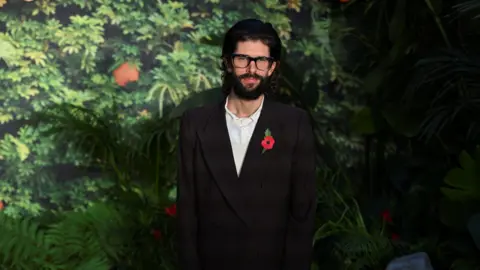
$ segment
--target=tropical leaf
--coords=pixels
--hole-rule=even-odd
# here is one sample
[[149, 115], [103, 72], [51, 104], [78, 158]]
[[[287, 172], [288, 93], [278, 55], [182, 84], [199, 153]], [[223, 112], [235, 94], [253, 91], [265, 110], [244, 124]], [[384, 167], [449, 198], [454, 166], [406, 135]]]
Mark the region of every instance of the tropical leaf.
[[[480, 133], [479, 122], [469, 116], [480, 112], [480, 108], [479, 97], [476, 90], [480, 88], [480, 65], [477, 57], [473, 55], [468, 55], [460, 51], [451, 49], [452, 50], [443, 50], [433, 56], [424, 59], [418, 62], [415, 75], [412, 80], [410, 86], [405, 93], [404, 98], [410, 108], [424, 111], [419, 115], [425, 115], [419, 130], [419, 135], [427, 140], [440, 134], [457, 123], [464, 123], [460, 128], [456, 126], [456, 132], [462, 132], [467, 139], [475, 141]], [[425, 102], [428, 102], [429, 106], [424, 106]], [[428, 100], [424, 99], [429, 96]], [[466, 118], [470, 119], [465, 122]]]
[[456, 201], [463, 201], [480, 200], [480, 183], [479, 178], [480, 168], [480, 164], [478, 152], [474, 160], [466, 151], [462, 151], [459, 157], [459, 161], [460, 167], [451, 169], [445, 177], [444, 181], [447, 186], [441, 189], [444, 194], [450, 199]]
[[480, 2], [475, 0], [464, 0], [459, 3], [453, 6], [453, 8], [462, 14], [470, 14], [473, 12], [477, 13], [478, 14], [472, 17], [475, 19], [476, 19], [480, 18]]
[[161, 175], [165, 172], [170, 172], [174, 161], [173, 157], [176, 144], [176, 122], [165, 117], [161, 119], [154, 117], [137, 121], [132, 127], [123, 123], [116, 109], [100, 113], [78, 106], [70, 104], [62, 104], [51, 106], [45, 111], [36, 113], [33, 117], [33, 126], [43, 125], [42, 136], [53, 137], [59, 148], [64, 149], [72, 149], [88, 158], [88, 163], [83, 165], [94, 168], [101, 168], [107, 173], [113, 176], [118, 184], [127, 185], [132, 182], [148, 184], [157, 186], [157, 190], [164, 184], [159, 181], [171, 181], [171, 175]]

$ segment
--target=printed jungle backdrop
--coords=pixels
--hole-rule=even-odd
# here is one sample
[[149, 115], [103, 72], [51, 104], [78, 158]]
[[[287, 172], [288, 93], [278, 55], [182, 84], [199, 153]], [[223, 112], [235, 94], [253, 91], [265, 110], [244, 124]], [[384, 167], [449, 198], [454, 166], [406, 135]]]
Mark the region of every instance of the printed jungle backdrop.
[[175, 269], [175, 185], [178, 118], [186, 108], [217, 100], [221, 96], [219, 60], [223, 33], [238, 20], [252, 17], [272, 22], [285, 44], [285, 58], [282, 62], [282, 88], [277, 97], [284, 102], [304, 108], [310, 113], [317, 134], [319, 204], [317, 233], [311, 243], [316, 246], [314, 269], [383, 269], [395, 257], [420, 251], [427, 252], [435, 269], [478, 269], [480, 265], [480, 152], [476, 148], [480, 138], [478, 93], [480, 84], [479, 3], [473, 0], [442, 1], [438, 0], [221, 0], [154, 1], [150, 0], [0, 0], [0, 269], [86, 269]]

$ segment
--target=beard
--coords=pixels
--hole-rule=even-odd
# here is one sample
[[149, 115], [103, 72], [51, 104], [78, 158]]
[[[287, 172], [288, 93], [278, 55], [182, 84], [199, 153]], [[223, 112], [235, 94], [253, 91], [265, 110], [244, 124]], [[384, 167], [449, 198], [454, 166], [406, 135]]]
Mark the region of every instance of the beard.
[[[240, 99], [247, 100], [255, 100], [259, 98], [263, 94], [267, 93], [270, 89], [270, 77], [263, 77], [257, 74], [243, 74], [239, 76], [235, 76], [232, 72], [227, 75], [227, 81], [231, 82], [228, 83], [236, 96]], [[246, 79], [248, 78], [253, 78], [259, 80], [259, 84], [253, 88], [249, 88], [244, 85], [241, 81], [242, 79]]]

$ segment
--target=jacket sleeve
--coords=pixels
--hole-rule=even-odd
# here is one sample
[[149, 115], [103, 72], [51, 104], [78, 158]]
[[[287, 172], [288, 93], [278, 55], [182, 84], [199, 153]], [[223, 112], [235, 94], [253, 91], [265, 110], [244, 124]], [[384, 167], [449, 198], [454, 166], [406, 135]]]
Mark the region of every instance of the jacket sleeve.
[[316, 196], [315, 173], [315, 151], [313, 130], [306, 112], [302, 111], [299, 122], [297, 140], [293, 156], [291, 183], [290, 212], [288, 220], [285, 246], [283, 270], [306, 270], [310, 269], [312, 260], [314, 227], [317, 201]]
[[178, 157], [177, 201], [177, 230], [179, 243], [178, 244], [179, 265], [181, 270], [201, 270], [198, 254], [197, 243], [197, 222], [196, 199], [194, 178], [193, 165], [193, 158], [195, 143], [195, 132], [189, 118], [188, 113], [184, 113], [181, 120], [179, 136]]

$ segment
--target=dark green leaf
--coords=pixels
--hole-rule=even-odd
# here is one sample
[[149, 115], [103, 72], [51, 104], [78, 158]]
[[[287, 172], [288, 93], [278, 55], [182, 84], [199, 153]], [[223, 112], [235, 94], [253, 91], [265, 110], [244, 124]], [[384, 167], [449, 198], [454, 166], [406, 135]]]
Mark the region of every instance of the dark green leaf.
[[203, 38], [200, 41], [200, 43], [207, 45], [209, 45], [217, 47], [221, 47], [223, 43], [223, 38], [220, 36], [211, 36], [213, 37]]
[[480, 182], [477, 176], [480, 169], [475, 161], [464, 150], [459, 157], [459, 162], [462, 168], [454, 168], [449, 171], [445, 177], [444, 182], [450, 187], [442, 188], [442, 192], [451, 200], [459, 201], [480, 200]]
[[309, 107], [311, 108], [315, 108], [318, 102], [320, 94], [317, 79], [313, 76], [311, 76], [308, 81], [302, 92], [302, 99], [304, 100], [304, 104]]
[[436, 14], [440, 14], [442, 12], [443, 6], [443, 0], [430, 0], [433, 10]]
[[387, 69], [386, 70], [386, 65], [380, 65], [377, 67], [366, 76], [363, 83], [363, 89], [359, 91], [364, 91], [367, 93], [375, 93], [381, 85], [386, 77], [387, 77], [389, 73]]
[[280, 67], [281, 69], [281, 77], [282, 85], [292, 91], [296, 91], [298, 92], [302, 85], [302, 77], [297, 74], [300, 74], [298, 70], [294, 68], [294, 66], [287, 62], [283, 62]]
[[459, 156], [459, 163], [464, 170], [474, 171], [475, 167], [475, 161], [466, 151], [462, 151]]
[[408, 137], [412, 137], [418, 134], [419, 129], [421, 124], [421, 118], [412, 115], [408, 112], [394, 105], [390, 105], [383, 109], [382, 114], [385, 119], [392, 129], [399, 133]]
[[371, 109], [367, 107], [365, 107], [360, 110], [356, 112], [351, 121], [351, 126], [353, 131], [363, 135], [367, 135], [375, 133], [378, 130], [375, 124]]

